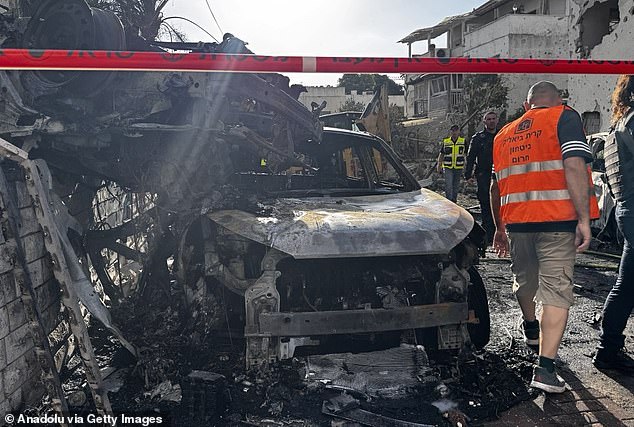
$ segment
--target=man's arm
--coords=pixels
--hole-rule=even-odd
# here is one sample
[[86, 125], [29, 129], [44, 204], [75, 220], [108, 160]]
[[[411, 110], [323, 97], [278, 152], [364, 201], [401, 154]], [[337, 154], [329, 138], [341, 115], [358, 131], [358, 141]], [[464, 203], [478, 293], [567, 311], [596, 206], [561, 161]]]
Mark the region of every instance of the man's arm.
[[590, 219], [589, 207], [590, 193], [593, 189], [589, 186], [589, 180], [586, 162], [583, 157], [568, 157], [563, 162], [566, 181], [569, 193], [578, 217], [578, 222], [575, 243], [577, 246], [577, 252], [582, 252], [588, 249], [591, 240]]
[[592, 159], [592, 154], [583, 130], [582, 119], [576, 111], [567, 109], [562, 114], [559, 120], [557, 130], [561, 147], [564, 170], [567, 187], [578, 218], [575, 241], [577, 246], [577, 252], [582, 252], [588, 248], [591, 240], [589, 205], [590, 193], [594, 189], [590, 186], [587, 169], [587, 165]]
[[505, 229], [505, 225], [501, 219], [500, 210], [501, 203], [500, 202], [500, 195], [497, 180], [493, 178], [491, 181], [490, 190], [490, 198], [491, 210], [496, 230], [493, 239], [493, 247], [498, 256], [501, 257], [508, 256], [509, 250], [509, 244]]
[[471, 139], [469, 146], [466, 162], [464, 174], [465, 179], [469, 180], [472, 176], [476, 158], [478, 157], [480, 149], [480, 143], [479, 138], [477, 138], [475, 134]]

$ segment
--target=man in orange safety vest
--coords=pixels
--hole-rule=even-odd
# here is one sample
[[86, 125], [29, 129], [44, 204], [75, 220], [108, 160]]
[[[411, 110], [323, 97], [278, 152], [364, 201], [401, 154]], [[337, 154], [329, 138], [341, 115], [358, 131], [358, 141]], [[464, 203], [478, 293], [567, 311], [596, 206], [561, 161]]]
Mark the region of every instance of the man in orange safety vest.
[[[562, 393], [565, 389], [565, 383], [555, 371], [554, 362], [567, 322], [569, 308], [573, 301], [573, 272], [576, 252], [587, 250], [591, 239], [590, 218], [598, 218], [598, 208], [587, 164], [593, 159], [584, 134], [581, 118], [577, 112], [563, 104], [558, 89], [550, 82], [542, 81], [532, 86], [528, 92], [524, 115], [501, 129], [495, 137], [493, 151], [494, 175], [491, 185], [491, 205], [496, 229], [493, 245], [499, 256], [506, 256], [510, 250], [512, 260], [513, 288], [523, 315], [523, 331], [527, 345], [539, 345], [539, 364], [534, 369], [531, 386], [553, 393]], [[543, 306], [541, 322], [537, 320], [535, 312], [536, 302], [541, 302]]]

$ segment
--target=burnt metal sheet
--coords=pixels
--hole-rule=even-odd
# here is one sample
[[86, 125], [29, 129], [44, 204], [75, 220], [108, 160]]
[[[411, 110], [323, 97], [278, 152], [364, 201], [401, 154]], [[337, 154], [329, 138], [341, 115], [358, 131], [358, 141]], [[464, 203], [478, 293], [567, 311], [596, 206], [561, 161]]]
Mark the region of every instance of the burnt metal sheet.
[[467, 236], [474, 224], [473, 218], [467, 211], [430, 190], [423, 189], [410, 192], [397, 194], [351, 197], [337, 197], [294, 199], [275, 199], [270, 206], [272, 213], [267, 216], [261, 216], [238, 210], [227, 210], [208, 213], [208, 217], [219, 225], [239, 235], [289, 254], [297, 259], [390, 256], [434, 254], [446, 254]]
[[302, 336], [363, 333], [432, 327], [459, 323], [468, 320], [468, 303], [443, 303], [392, 309], [347, 310], [289, 313], [277, 312], [261, 313], [259, 317], [260, 328], [259, 333], [275, 336]]
[[[323, 384], [328, 388], [344, 390], [363, 394], [372, 398], [394, 399], [411, 397], [421, 385], [421, 382], [433, 385], [438, 381], [429, 365], [428, 356], [423, 346], [402, 345], [384, 350], [359, 353], [340, 353], [321, 355], [311, 355], [307, 357], [305, 366], [302, 370], [306, 382]], [[341, 409], [348, 407], [345, 403]]]

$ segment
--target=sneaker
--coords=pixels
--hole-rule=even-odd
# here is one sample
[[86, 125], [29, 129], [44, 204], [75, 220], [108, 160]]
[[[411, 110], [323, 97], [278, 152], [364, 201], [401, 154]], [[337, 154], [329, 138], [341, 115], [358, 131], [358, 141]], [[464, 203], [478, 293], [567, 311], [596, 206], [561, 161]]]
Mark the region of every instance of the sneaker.
[[531, 322], [523, 321], [521, 325], [521, 331], [523, 332], [524, 338], [525, 343], [530, 346], [539, 346], [539, 337], [540, 333], [539, 322], [540, 321], [536, 320]]
[[555, 372], [549, 372], [545, 367], [536, 366], [535, 368], [530, 386], [544, 391], [550, 393], [563, 393], [566, 389], [566, 382]]
[[622, 348], [617, 351], [599, 350], [597, 352], [593, 359], [594, 366], [600, 369], [610, 370], [610, 369], [630, 372], [634, 372], [634, 360], [627, 354], [623, 348]]

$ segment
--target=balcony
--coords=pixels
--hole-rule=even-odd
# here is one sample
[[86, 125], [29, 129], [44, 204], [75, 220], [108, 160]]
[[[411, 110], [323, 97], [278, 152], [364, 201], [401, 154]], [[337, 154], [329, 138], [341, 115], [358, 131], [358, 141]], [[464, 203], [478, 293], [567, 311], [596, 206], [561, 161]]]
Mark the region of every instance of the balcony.
[[464, 112], [466, 108], [465, 109], [464, 94], [462, 89], [451, 89], [449, 96], [450, 96], [449, 101], [449, 108], [451, 111]]
[[566, 41], [562, 46], [543, 46], [548, 48], [557, 49], [567, 48], [568, 26], [567, 18], [549, 15], [517, 14], [509, 14], [475, 29], [464, 36], [464, 55], [475, 57], [492, 57], [496, 55], [504, 57], [509, 57], [515, 53], [515, 46], [511, 36], [518, 35], [534, 36], [544, 40], [558, 40], [552, 44], [560, 43], [559, 38]]

